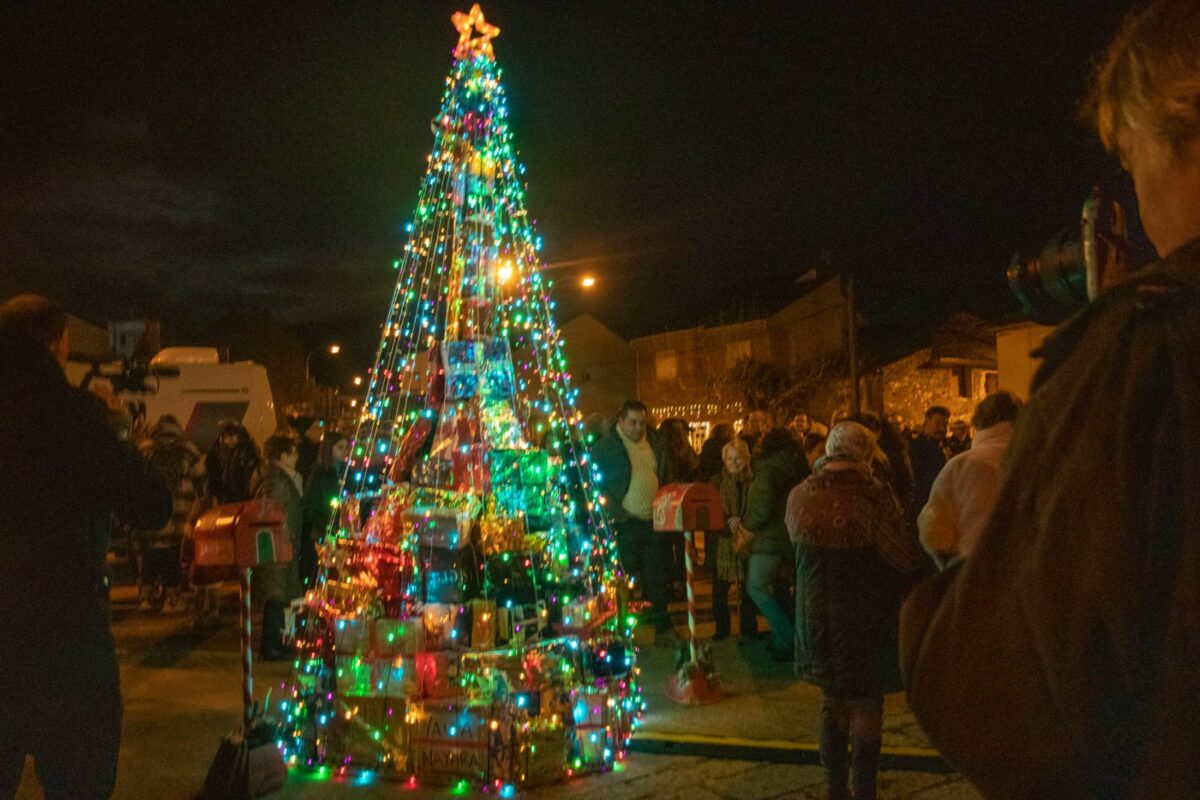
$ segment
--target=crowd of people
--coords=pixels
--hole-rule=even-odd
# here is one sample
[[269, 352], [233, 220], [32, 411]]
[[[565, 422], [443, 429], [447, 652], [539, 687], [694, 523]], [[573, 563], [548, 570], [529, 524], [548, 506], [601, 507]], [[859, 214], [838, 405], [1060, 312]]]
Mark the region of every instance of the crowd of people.
[[[736, 588], [738, 644], [761, 643], [770, 660], [796, 663], [798, 674], [823, 688], [820, 746], [832, 786], [845, 788], [853, 765], [855, 798], [872, 798], [881, 745], [883, 693], [901, 689], [898, 656], [899, 612], [902, 598], [918, 580], [970, 553], [1000, 489], [1000, 460], [1022, 403], [1009, 392], [997, 392], [980, 401], [968, 429], [952, 429], [950, 410], [938, 404], [927, 409], [919, 430], [900, 431], [895, 420], [870, 412], [837, 412], [828, 428], [804, 412], [792, 414], [779, 426], [765, 410], [750, 411], [737, 429], [730, 422], [715, 425], [697, 453], [691, 445], [689, 422], [671, 417], [651, 428], [646, 405], [633, 399], [622, 404], [610, 429], [593, 422], [592, 455], [623, 565], [650, 605], [649, 620], [673, 642], [668, 607], [672, 580], [684, 565], [678, 537], [652, 532], [652, 500], [666, 483], [701, 481], [712, 483], [723, 500], [725, 527], [706, 534], [704, 566], [712, 582], [712, 613], [718, 642], [734, 634], [730, 597]], [[766, 620], [767, 631], [759, 633], [759, 616]]]
[[164, 416], [137, 440], [137, 448], [152, 472], [170, 488], [173, 513], [165, 526], [155, 529], [126, 528], [129, 553], [137, 571], [140, 611], [172, 614], [194, 609], [196, 628], [205, 629], [220, 625], [220, 594], [215, 585], [190, 576], [195, 546], [190, 534], [199, 517], [214, 506], [240, 503], [258, 497], [266, 497], [284, 509], [287, 530], [292, 537], [293, 560], [286, 564], [259, 567], [255, 576], [255, 595], [263, 601], [262, 659], [281, 660], [289, 655], [277, 631], [284, 630], [286, 606], [315, 580], [318, 567], [317, 546], [326, 533], [350, 445], [346, 436], [334, 431], [323, 431], [320, 423], [304, 416], [289, 418], [290, 426], [267, 438], [261, 449], [238, 420], [221, 420], [217, 437], [208, 452], [202, 454], [173, 416]]
[[[822, 690], [819, 743], [831, 798], [873, 799], [881, 749], [883, 694], [904, 685], [910, 708], [938, 750], [988, 798], [1192, 798], [1200, 796], [1200, 699], [1195, 679], [1200, 629], [1200, 466], [1194, 434], [1200, 429], [1200, 356], [1195, 351], [1200, 317], [1200, 7], [1193, 0], [1155, 0], [1129, 19], [1098, 65], [1088, 109], [1102, 140], [1132, 175], [1142, 226], [1161, 258], [1114, 287], [1089, 286], [1093, 302], [1046, 341], [1027, 407], [1003, 392], [985, 398], [973, 412], [974, 436], [932, 405], [912, 437], [873, 413], [848, 414], [825, 428], [801, 413], [779, 427], [762, 411], [749, 413], [740, 430], [718, 425], [698, 454], [687, 445], [687, 422], [667, 419], [651, 432], [644, 404], [626, 401], [610, 430], [597, 428], [591, 450], [622, 563], [649, 602], [649, 621], [666, 633], [679, 545], [652, 532], [652, 498], [667, 481], [712, 480], [723, 501], [727, 525], [705, 541], [718, 637], [733, 635], [729, 596], [737, 586], [739, 638], [755, 644], [760, 613], [770, 627], [764, 649]], [[114, 520], [138, 533], [143, 601], [172, 613], [187, 604], [183, 589], [186, 530], [206, 503], [268, 494], [287, 507], [300, 557], [263, 575], [267, 602], [284, 603], [314, 563], [308, 548], [324, 528], [305, 521], [305, 501], [317, 504], [343, 451], [335, 437], [273, 435], [259, 452], [243, 433], [228, 427], [207, 457], [187, 442], [177, 421], [164, 417], [137, 446], [120, 438], [101, 400], [66, 381], [66, 313], [42, 297], [21, 296], [0, 307], [0, 663], [0, 798], [14, 797], [28, 753], [48, 798], [107, 798], [114, 791], [122, 712], [118, 664], [111, 629], [105, 556]]]

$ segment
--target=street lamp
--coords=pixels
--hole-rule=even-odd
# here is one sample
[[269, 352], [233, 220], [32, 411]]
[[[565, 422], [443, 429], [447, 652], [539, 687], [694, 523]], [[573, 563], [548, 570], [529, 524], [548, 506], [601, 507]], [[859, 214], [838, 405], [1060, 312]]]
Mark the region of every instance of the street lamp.
[[305, 372], [305, 384], [307, 386], [313, 382], [311, 376], [311, 360], [313, 356], [320, 352], [324, 351], [332, 356], [336, 356], [340, 354], [341, 348], [339, 344], [331, 344], [326, 347], [318, 348], [310, 351], [306, 357]]
[[586, 289], [592, 288], [596, 284], [596, 280], [592, 275], [587, 275], [582, 278], [580, 282], [581, 286]]
[[363, 378], [360, 376], [354, 376], [353, 381], [354, 386], [361, 386], [363, 382]]

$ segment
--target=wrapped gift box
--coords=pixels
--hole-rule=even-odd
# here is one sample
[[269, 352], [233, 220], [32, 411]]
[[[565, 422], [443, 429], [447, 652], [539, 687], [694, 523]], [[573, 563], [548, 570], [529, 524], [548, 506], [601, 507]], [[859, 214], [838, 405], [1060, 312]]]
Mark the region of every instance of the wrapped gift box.
[[575, 635], [586, 639], [601, 629], [605, 623], [615, 618], [617, 611], [616, 597], [614, 592], [606, 592], [599, 595], [578, 598], [561, 605], [561, 621], [559, 625], [560, 635]]
[[471, 340], [461, 340], [444, 342], [443, 351], [447, 399], [454, 400], [473, 398], [479, 392], [479, 381], [483, 359], [482, 343]]
[[420, 691], [417, 656], [355, 656], [336, 656], [336, 669], [337, 693], [339, 697], [382, 697], [396, 699], [415, 699]]
[[422, 573], [425, 584], [424, 599], [426, 603], [457, 604], [463, 602], [463, 576], [457, 569], [448, 570], [427, 570]]
[[405, 704], [384, 698], [353, 697], [336, 699], [336, 712], [330, 719], [326, 741], [329, 761], [336, 764], [353, 764], [369, 768], [386, 767], [399, 774], [408, 770], [408, 727], [405, 720]]
[[389, 657], [400, 655], [413, 655], [424, 648], [425, 636], [424, 620], [420, 618], [394, 619], [388, 618], [370, 619], [355, 617], [333, 618], [331, 623], [336, 651], [339, 655], [348, 656], [355, 655]]
[[491, 732], [489, 751], [489, 780], [525, 787], [554, 782], [564, 778], [569, 743], [566, 729], [560, 724], [524, 721], [520, 713], [513, 716], [493, 712], [497, 723]]
[[442, 650], [459, 647], [465, 644], [459, 637], [460, 614], [463, 607], [456, 603], [425, 603], [422, 609], [422, 618], [424, 630], [424, 644], [426, 650]]
[[456, 490], [463, 491], [486, 492], [489, 487], [489, 479], [486, 462], [484, 445], [478, 444], [468, 444], [455, 447], [451, 453], [451, 461], [453, 473], [453, 485]]
[[483, 652], [464, 653], [460, 663], [468, 686], [473, 682], [489, 687], [500, 686], [499, 698], [487, 697], [489, 701], [532, 691], [540, 691], [547, 687], [561, 687], [573, 685], [579, 676], [577, 644], [572, 640], [560, 639], [539, 643], [527, 649], [506, 648]]
[[410, 765], [414, 775], [419, 779], [450, 782], [459, 779], [481, 782], [488, 779], [489, 763], [490, 720], [487, 709], [431, 701], [410, 704], [407, 714], [408, 739], [411, 755]]
[[465, 694], [460, 669], [460, 659], [458, 653], [453, 651], [429, 651], [417, 654], [415, 662], [420, 695], [425, 698], [438, 699], [447, 699], [461, 697]]
[[396, 513], [402, 530], [407, 534], [415, 536], [421, 546], [452, 550], [466, 546], [470, 541], [471, 528], [482, 507], [481, 502], [473, 494], [427, 488], [417, 488], [396, 499]]
[[546, 530], [551, 521], [551, 507], [556, 498], [552, 497], [551, 482], [554, 474], [548, 453], [541, 450], [530, 449], [526, 450], [493, 450], [489, 452], [489, 472], [498, 515], [509, 517], [525, 517], [528, 531]]
[[448, 459], [443, 459], [439, 457], [427, 457], [417, 461], [412, 468], [412, 475], [413, 483], [422, 487], [447, 488], [453, 484], [453, 463]]
[[570, 760], [577, 765], [576, 771], [602, 769], [611, 765], [620, 746], [619, 730], [621, 726], [618, 718], [622, 713], [616, 699], [609, 690], [588, 686], [581, 686], [572, 694], [572, 738]]
[[528, 536], [524, 515], [508, 516], [484, 515], [479, 522], [479, 541], [480, 549], [484, 555], [544, 550], [546, 543], [544, 537]]
[[470, 647], [475, 650], [490, 650], [495, 648], [498, 618], [496, 601], [492, 600], [477, 599], [470, 601], [467, 605], [471, 620], [471, 626]]

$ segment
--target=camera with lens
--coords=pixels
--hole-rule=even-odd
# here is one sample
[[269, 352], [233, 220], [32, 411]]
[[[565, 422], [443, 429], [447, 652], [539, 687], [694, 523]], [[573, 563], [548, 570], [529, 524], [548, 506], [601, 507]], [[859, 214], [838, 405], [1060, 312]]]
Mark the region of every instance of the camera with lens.
[[1079, 225], [1064, 229], [1055, 234], [1037, 255], [1026, 257], [1019, 253], [1014, 256], [1007, 270], [1007, 281], [1026, 314], [1035, 321], [1044, 324], [1055, 324], [1066, 319], [1109, 287], [1121, 281], [1129, 272], [1129, 255], [1124, 212], [1119, 203], [1096, 188], [1083, 205]]

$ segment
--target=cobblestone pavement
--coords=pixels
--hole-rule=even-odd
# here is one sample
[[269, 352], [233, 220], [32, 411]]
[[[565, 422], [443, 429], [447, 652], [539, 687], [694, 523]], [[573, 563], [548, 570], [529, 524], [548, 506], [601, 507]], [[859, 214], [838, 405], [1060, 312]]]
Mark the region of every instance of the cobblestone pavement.
[[[200, 787], [221, 735], [240, 724], [240, 672], [233, 596], [227, 597], [226, 625], [215, 633], [193, 634], [188, 616], [142, 615], [133, 610], [132, 594], [118, 592], [114, 606], [115, 630], [122, 670], [125, 715], [116, 799], [121, 800], [151, 800], [193, 797]], [[633, 753], [618, 771], [519, 793], [530, 800], [595, 797], [605, 800], [684, 800], [756, 800], [823, 797], [823, 773], [820, 767], [684, 756]], [[767, 706], [786, 698], [791, 706], [776, 708], [775, 729], [780, 719], [790, 719], [786, 730], [772, 730], [775, 739], [811, 740], [809, 723], [778, 715], [780, 709], [791, 715], [812, 715], [807, 689], [789, 689], [785, 674], [754, 684], [733, 683], [739, 695], [716, 709], [729, 728], [763, 729], [760, 723], [737, 722], [734, 718], [762, 713], [762, 702], [752, 700], [758, 690], [767, 692]], [[455, 789], [416, 787], [376, 779], [369, 782], [322, 780], [296, 773], [274, 798], [445, 798], [465, 794]], [[891, 771], [880, 774], [881, 798], [978, 798], [961, 777], [949, 774]], [[900, 700], [889, 700], [886, 725], [898, 744], [924, 742]], [[276, 689], [285, 675], [285, 665], [256, 665], [256, 696]], [[659, 728], [702, 726], [712, 717], [687, 716], [664, 707]], [[42, 796], [28, 766], [18, 800], [39, 800]], [[647, 666], [669, 660], [669, 652], [659, 648], [647, 654]], [[744, 668], [733, 661], [738, 656], [725, 653], [731, 679]], [[646, 677], [657, 674], [658, 666], [653, 666]]]
[[[689, 757], [634, 754], [619, 772], [580, 778], [571, 782], [523, 792], [518, 796], [530, 800], [547, 800], [597, 797], [607, 800], [818, 800], [824, 797], [824, 774], [820, 767], [790, 765]], [[879, 797], [891, 800], [978, 800], [979, 795], [958, 775], [892, 771], [879, 774]], [[456, 794], [453, 790], [441, 789], [408, 788], [383, 782], [365, 786], [330, 782], [302, 782], [293, 780], [278, 797], [311, 799], [319, 798], [446, 798]]]

